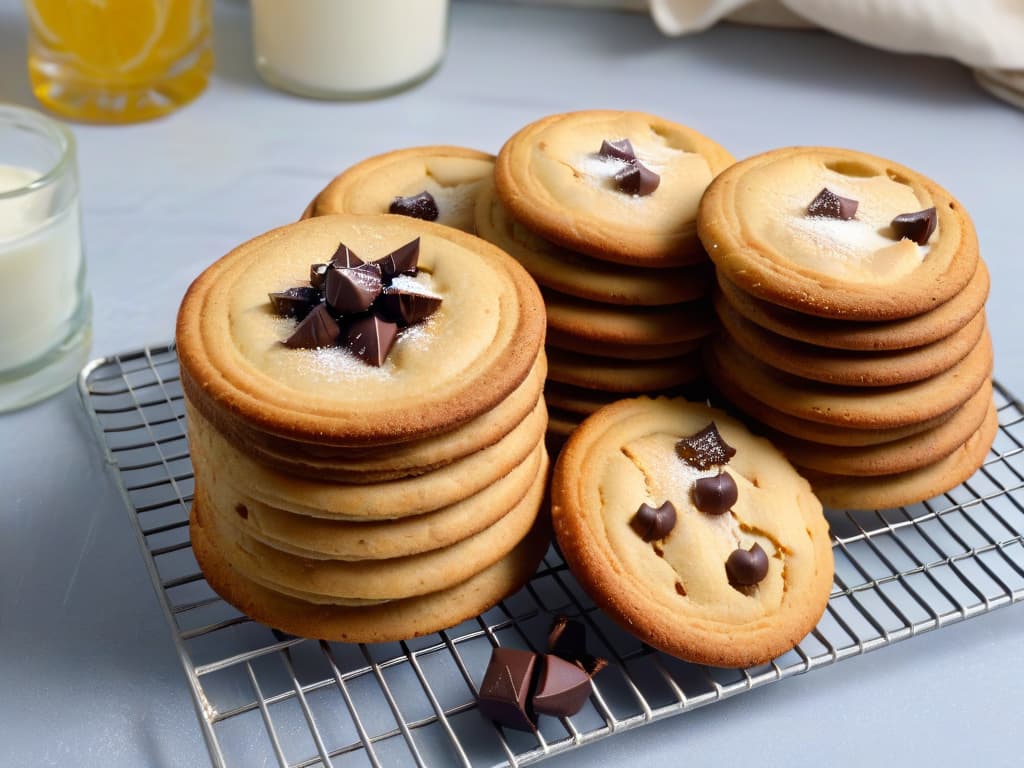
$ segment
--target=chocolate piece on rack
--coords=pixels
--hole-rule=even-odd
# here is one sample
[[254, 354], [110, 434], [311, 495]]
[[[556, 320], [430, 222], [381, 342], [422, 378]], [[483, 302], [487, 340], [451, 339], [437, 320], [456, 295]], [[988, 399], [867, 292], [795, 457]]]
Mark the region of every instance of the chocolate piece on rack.
[[721, 436], [713, 420], [706, 427], [694, 434], [679, 440], [676, 444], [676, 452], [687, 464], [703, 471], [717, 465], [725, 465], [736, 453], [735, 449], [728, 445]]
[[530, 694], [538, 655], [530, 651], [500, 647], [495, 647], [492, 651], [489, 663], [477, 697], [478, 708], [482, 715], [504, 726], [529, 732], [536, 731], [536, 717], [530, 702]]
[[428, 191], [424, 191], [417, 195], [405, 197], [395, 197], [389, 208], [390, 213], [412, 217], [428, 221], [434, 221], [438, 218], [439, 212], [435, 199]]
[[625, 138], [614, 141], [603, 140], [599, 152], [599, 156], [613, 158], [629, 162], [636, 160], [636, 155], [631, 143], [628, 138]]
[[643, 196], [653, 193], [660, 184], [660, 176], [645, 166], [638, 159], [628, 163], [614, 175], [614, 179], [619, 189], [627, 194]]
[[807, 211], [808, 215], [814, 217], [821, 217], [845, 220], [853, 219], [859, 206], [859, 201], [840, 196], [827, 188], [823, 188], [808, 206]]
[[749, 550], [738, 548], [731, 553], [726, 562], [725, 566], [728, 579], [731, 585], [735, 587], [750, 586], [757, 584], [767, 575], [769, 564], [767, 554], [758, 543], [754, 543]]
[[290, 337], [283, 341], [284, 345], [291, 348], [303, 348], [307, 349], [334, 346], [337, 344], [340, 333], [340, 327], [324, 304], [320, 304], [299, 323]]
[[645, 503], [641, 504], [631, 521], [631, 526], [634, 530], [645, 542], [649, 542], [661, 539], [667, 536], [675, 526], [677, 517], [676, 509], [670, 501], [665, 501], [660, 507], [654, 508]]
[[376, 367], [381, 366], [386, 358], [394, 342], [398, 332], [398, 326], [373, 314], [367, 314], [351, 320], [347, 325], [345, 345], [356, 355], [365, 362]]
[[737, 500], [738, 490], [734, 479], [728, 473], [724, 471], [715, 476], [697, 479], [692, 490], [693, 501], [698, 510], [709, 515], [721, 515], [730, 510]]
[[382, 292], [381, 268], [375, 264], [364, 264], [351, 268], [341, 268], [332, 263], [324, 282], [324, 296], [328, 304], [336, 312], [342, 315], [354, 314], [367, 310]]
[[300, 320], [304, 319], [320, 302], [321, 298], [319, 291], [311, 286], [299, 286], [282, 291], [268, 294], [273, 309], [276, 314], [287, 317], [294, 317]]
[[561, 717], [567, 717], [578, 713], [586, 702], [592, 690], [590, 676], [580, 667], [552, 654], [546, 654], [543, 659], [543, 665], [538, 680], [536, 691], [532, 698], [533, 709], [538, 713]]
[[374, 304], [374, 311], [386, 320], [405, 326], [419, 322], [427, 318], [439, 308], [442, 302], [440, 297], [418, 292], [405, 290], [394, 286], [386, 286]]
[[580, 667], [591, 677], [595, 675], [608, 664], [604, 658], [591, 655], [587, 649], [585, 627], [581, 622], [559, 615], [553, 621], [548, 637], [548, 651], [553, 654]]
[[385, 256], [372, 262], [380, 268], [383, 279], [389, 281], [400, 274], [414, 276], [419, 272], [417, 267], [420, 248], [420, 238], [418, 237]]
[[318, 291], [322, 291], [327, 272], [331, 265], [324, 263], [315, 263], [310, 266], [310, 282], [312, 287]]
[[935, 206], [931, 208], [916, 212], [901, 214], [895, 217], [891, 223], [897, 239], [907, 238], [915, 242], [919, 245], [925, 245], [936, 228], [937, 218]]
[[330, 261], [331, 266], [342, 268], [353, 268], [363, 265], [365, 262], [343, 243], [339, 243], [339, 246]]

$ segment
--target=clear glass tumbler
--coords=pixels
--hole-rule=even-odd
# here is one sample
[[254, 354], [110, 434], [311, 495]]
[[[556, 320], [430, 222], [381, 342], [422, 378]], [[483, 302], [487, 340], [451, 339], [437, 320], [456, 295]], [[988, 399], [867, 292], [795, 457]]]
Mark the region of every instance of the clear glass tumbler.
[[91, 122], [116, 123], [141, 121], [163, 115], [194, 99], [206, 87], [213, 64], [211, 32], [212, 0], [24, 0], [30, 23], [28, 68], [33, 91], [41, 103], [62, 117]]
[[0, 412], [22, 407], [51, 395], [71, 382], [87, 359], [91, 337], [91, 303], [85, 288], [85, 263], [81, 241], [78, 184], [74, 140], [67, 128], [35, 111], [18, 107], [0, 105]]

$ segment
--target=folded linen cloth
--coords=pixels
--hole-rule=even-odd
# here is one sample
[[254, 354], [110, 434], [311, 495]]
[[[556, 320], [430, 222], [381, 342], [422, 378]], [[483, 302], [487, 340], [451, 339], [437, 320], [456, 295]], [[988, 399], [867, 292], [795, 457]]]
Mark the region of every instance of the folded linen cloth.
[[701, 31], [724, 19], [749, 23], [783, 26], [817, 26], [869, 45], [896, 52], [925, 54], [952, 58], [972, 68], [979, 84], [995, 95], [1024, 109], [1024, 0], [826, 0], [650, 0], [651, 13], [658, 27], [667, 35], [682, 35]]

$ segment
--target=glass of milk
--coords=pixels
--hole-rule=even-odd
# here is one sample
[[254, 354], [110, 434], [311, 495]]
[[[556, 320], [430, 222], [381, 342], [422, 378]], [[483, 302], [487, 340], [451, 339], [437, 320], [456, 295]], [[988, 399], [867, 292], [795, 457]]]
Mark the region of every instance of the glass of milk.
[[0, 104], [0, 412], [16, 409], [52, 395], [72, 382], [89, 355], [91, 302], [85, 288], [85, 265], [81, 243], [77, 169], [73, 136], [64, 126], [32, 110]]
[[329, 99], [351, 99], [383, 96], [411, 86], [429, 77], [441, 64], [447, 43], [449, 0], [252, 0], [252, 30], [256, 67], [263, 79], [275, 87], [305, 96]]

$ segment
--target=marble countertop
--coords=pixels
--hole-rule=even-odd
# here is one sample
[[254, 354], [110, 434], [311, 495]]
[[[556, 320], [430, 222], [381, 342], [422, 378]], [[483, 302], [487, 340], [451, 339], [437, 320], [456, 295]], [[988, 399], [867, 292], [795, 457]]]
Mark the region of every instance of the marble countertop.
[[[666, 39], [644, 15], [461, 2], [454, 4], [449, 53], [440, 71], [422, 86], [389, 99], [346, 104], [304, 100], [264, 87], [252, 66], [246, 5], [222, 0], [216, 9], [217, 68], [211, 87], [193, 104], [162, 121], [122, 127], [72, 126], [79, 144], [85, 236], [94, 304], [94, 353], [101, 356], [171, 339], [177, 305], [191, 278], [232, 246], [273, 226], [293, 220], [328, 179], [359, 158], [413, 144], [453, 143], [494, 151], [520, 126], [547, 113], [605, 107], [646, 110], [691, 125], [743, 156], [790, 143], [848, 146], [894, 158], [929, 175], [954, 192], [973, 216], [994, 282], [987, 310], [996, 352], [996, 377], [1013, 393], [1024, 393], [1024, 345], [1018, 301], [1022, 283], [1019, 185], [1024, 163], [1024, 114], [982, 93], [965, 70], [949, 61], [890, 55], [823, 34], [723, 26], [693, 39]], [[0, 488], [0, 765], [205, 766], [208, 758], [187, 686], [118, 494], [74, 388], [38, 406], [0, 417]], [[553, 758], [550, 766], [729, 764], [743, 760], [765, 765], [1018, 765], [1019, 686], [1024, 685], [1024, 609], [1012, 607]], [[34, 105], [25, 76], [24, 18], [19, 0], [0, 0], [0, 101]]]

